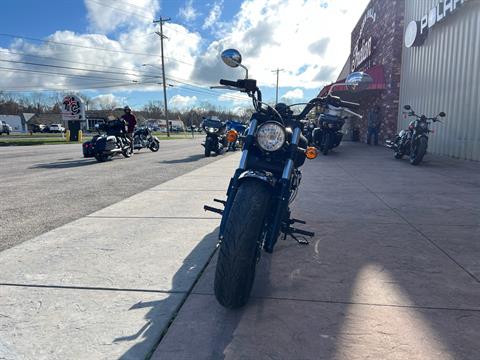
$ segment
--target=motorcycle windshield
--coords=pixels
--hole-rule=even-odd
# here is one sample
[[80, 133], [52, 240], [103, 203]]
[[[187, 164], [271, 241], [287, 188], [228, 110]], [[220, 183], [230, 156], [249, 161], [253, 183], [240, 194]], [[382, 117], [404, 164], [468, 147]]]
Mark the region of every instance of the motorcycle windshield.
[[206, 128], [213, 128], [217, 129], [221, 128], [224, 124], [219, 120], [211, 119], [205, 119], [203, 122], [203, 127]]

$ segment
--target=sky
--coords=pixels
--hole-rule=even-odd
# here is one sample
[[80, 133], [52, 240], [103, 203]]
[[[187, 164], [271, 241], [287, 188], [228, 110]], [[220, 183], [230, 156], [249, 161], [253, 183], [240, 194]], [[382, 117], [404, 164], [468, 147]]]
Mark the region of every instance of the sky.
[[165, 72], [169, 107], [180, 109], [213, 105], [223, 109], [238, 111], [250, 106], [250, 100], [242, 93], [211, 89], [221, 78], [234, 80], [245, 77], [243, 70], [229, 68], [220, 60], [220, 53], [226, 48], [237, 48], [243, 55], [243, 64], [249, 68], [249, 77], [257, 79], [265, 101], [275, 101], [276, 69], [282, 70], [279, 74], [279, 100], [288, 103], [307, 101], [316, 96], [322, 87], [336, 79], [347, 59], [350, 49], [350, 34], [369, 1], [365, 0], [84, 0], [1, 0], [2, 25], [0, 32], [0, 91], [10, 91], [15, 94], [46, 96], [55, 91], [80, 91], [92, 99], [91, 108], [114, 104], [139, 109], [149, 102], [163, 100], [161, 69], [159, 27], [152, 22], [162, 17], [171, 19], [164, 25]]

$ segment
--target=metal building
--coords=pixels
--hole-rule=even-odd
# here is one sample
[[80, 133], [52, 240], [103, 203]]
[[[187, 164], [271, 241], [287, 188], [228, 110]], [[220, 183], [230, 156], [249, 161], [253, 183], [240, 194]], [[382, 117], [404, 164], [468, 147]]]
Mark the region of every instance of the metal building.
[[[400, 99], [400, 105], [410, 104], [418, 113], [433, 115], [443, 111], [447, 113], [444, 123], [432, 125], [435, 133], [431, 135], [429, 142], [429, 152], [460, 158], [480, 161], [480, 0], [405, 0], [405, 28], [402, 61]], [[400, 107], [398, 124], [400, 128], [405, 128], [410, 120], [406, 119]]]

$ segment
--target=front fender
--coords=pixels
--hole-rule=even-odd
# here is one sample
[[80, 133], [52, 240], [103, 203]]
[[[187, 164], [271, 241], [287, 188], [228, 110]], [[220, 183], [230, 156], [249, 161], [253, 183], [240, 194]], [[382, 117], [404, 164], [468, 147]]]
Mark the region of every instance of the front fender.
[[271, 173], [269, 173], [261, 171], [248, 170], [241, 174], [238, 179], [239, 183], [244, 181], [247, 179], [256, 179], [262, 181], [266, 183], [271, 187], [275, 187], [277, 181], [276, 180]]

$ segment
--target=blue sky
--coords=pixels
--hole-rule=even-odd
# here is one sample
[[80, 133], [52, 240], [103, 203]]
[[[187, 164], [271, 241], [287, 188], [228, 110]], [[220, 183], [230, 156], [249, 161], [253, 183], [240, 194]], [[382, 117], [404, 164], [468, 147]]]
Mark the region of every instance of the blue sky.
[[[172, 19], [164, 28], [169, 39], [165, 42], [166, 70], [170, 107], [186, 108], [205, 105], [206, 102], [223, 108], [238, 109], [248, 107], [249, 103], [241, 94], [213, 91], [208, 88], [222, 78], [234, 79], [243, 76], [241, 72], [233, 71], [220, 62], [218, 55], [224, 48], [235, 47], [241, 51], [253, 77], [257, 78], [267, 100], [273, 100], [275, 95], [275, 74], [271, 70], [281, 67], [279, 95], [282, 101], [295, 102], [306, 100], [316, 95], [323, 85], [335, 80], [348, 55], [350, 44], [350, 33], [369, 0], [214, 0], [210, 1], [188, 0], [2, 0], [2, 33], [24, 37], [18, 38], [0, 35], [0, 69], [4, 76], [0, 78], [0, 89], [19, 92], [33, 90], [43, 94], [50, 94], [50, 90], [80, 90], [96, 100], [98, 107], [103, 103], [127, 104], [139, 108], [149, 101], [163, 99], [159, 79], [152, 76], [160, 75], [159, 42], [152, 20], [162, 15]], [[43, 39], [50, 42], [42, 42], [27, 38]], [[344, 27], [338, 27], [338, 22], [345, 23]]]

